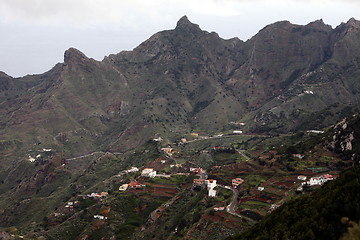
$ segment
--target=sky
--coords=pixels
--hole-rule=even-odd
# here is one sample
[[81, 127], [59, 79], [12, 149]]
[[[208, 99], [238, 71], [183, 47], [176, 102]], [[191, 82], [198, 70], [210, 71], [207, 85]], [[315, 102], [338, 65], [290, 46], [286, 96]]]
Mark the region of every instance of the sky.
[[99, 60], [110, 54], [114, 54], [124, 50], [131, 50], [147, 39], [156, 32], [175, 28], [177, 21], [186, 14], [190, 21], [199, 25], [201, 29], [211, 32], [216, 32], [224, 39], [237, 37], [245, 41], [253, 36], [266, 25], [283, 20], [288, 20], [293, 23], [303, 25], [322, 18], [325, 23], [335, 27], [353, 17], [360, 21], [360, 0], [100, 0], [0, 0], [0, 29], [1, 33], [0, 42], [0, 70], [11, 76], [15, 77], [46, 72], [59, 62], [63, 62], [64, 51], [71, 47], [77, 48], [89, 57]]

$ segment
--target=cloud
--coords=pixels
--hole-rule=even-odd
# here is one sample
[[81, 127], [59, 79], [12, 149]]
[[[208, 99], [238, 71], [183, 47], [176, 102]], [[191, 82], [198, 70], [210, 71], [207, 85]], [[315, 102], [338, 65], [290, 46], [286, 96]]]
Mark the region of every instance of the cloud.
[[100, 0], [25, 0], [1, 0], [0, 5], [0, 19], [7, 22], [23, 24], [60, 25], [85, 28], [84, 27], [104, 25], [120, 25], [129, 27], [138, 28], [144, 23], [145, 18], [148, 25], [165, 21], [169, 24], [184, 14], [190, 14], [208, 16], [219, 16], [223, 17], [238, 16], [242, 14], [252, 15], [257, 13], [246, 12], [242, 11], [249, 5], [253, 6], [257, 4], [273, 5], [279, 7], [293, 3], [310, 4], [324, 4], [325, 8], [327, 3], [340, 4], [359, 4], [359, 0], [289, 0], [186, 0]]

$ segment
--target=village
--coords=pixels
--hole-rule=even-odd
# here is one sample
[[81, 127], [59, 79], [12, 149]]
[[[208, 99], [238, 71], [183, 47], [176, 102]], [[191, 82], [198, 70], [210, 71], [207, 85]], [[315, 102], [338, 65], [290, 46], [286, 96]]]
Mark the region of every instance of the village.
[[[273, 171], [272, 176], [266, 166], [260, 166], [255, 162], [244, 157], [242, 151], [229, 151], [229, 147], [219, 146], [213, 146], [202, 152], [222, 155], [232, 158], [236, 155], [242, 161], [236, 161], [232, 163], [220, 161], [206, 170], [190, 161], [186, 161], [178, 157], [182, 148], [168, 146], [159, 148], [163, 156], [142, 166], [133, 166], [120, 172], [114, 177], [121, 179], [125, 177], [130, 181], [119, 184], [116, 190], [119, 194], [133, 195], [139, 197], [146, 193], [156, 197], [164, 197], [169, 199], [149, 216], [151, 221], [155, 222], [169, 206], [178, 200], [177, 194], [187, 189], [195, 192], [206, 191], [207, 198], [213, 198], [216, 204], [211, 208], [216, 212], [224, 212], [251, 222], [259, 220], [268, 213], [273, 211], [294, 196], [310, 190], [314, 187], [320, 186], [336, 178], [328, 172], [320, 173], [311, 169], [295, 172], [282, 176]], [[115, 192], [109, 193], [105, 191], [98, 193], [94, 192], [84, 195], [78, 195], [77, 199], [90, 199], [95, 202], [106, 203], [106, 199], [112, 196]], [[79, 200], [67, 202], [64, 208], [53, 214], [56, 217], [72, 214], [79, 204]], [[109, 218], [110, 206], [94, 214], [92, 218], [103, 221]], [[183, 138], [179, 140], [179, 145], [191, 142]], [[195, 134], [191, 135], [197, 139], [210, 139]], [[300, 154], [294, 154], [295, 158], [301, 160], [305, 157]], [[162, 139], [159, 137], [152, 140], [161, 143]]]

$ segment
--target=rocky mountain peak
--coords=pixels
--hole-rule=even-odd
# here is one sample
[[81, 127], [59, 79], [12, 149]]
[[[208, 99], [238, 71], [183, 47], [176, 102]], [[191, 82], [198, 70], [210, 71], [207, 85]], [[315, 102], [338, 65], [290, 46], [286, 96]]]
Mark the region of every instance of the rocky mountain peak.
[[12, 78], [4, 72], [2, 71], [0, 71], [0, 78]]
[[69, 49], [65, 51], [64, 56], [64, 63], [69, 63], [82, 61], [86, 59], [88, 59], [85, 54], [78, 50], [74, 48], [69, 48]]
[[199, 25], [195, 24], [190, 22], [186, 15], [181, 18], [180, 19], [177, 23], [175, 30], [180, 31], [178, 30], [193, 31], [201, 31]]
[[318, 30], [329, 31], [333, 30], [331, 29], [333, 28], [329, 25], [324, 23], [323, 19], [319, 19], [319, 20], [314, 21], [306, 25], [306, 27]]
[[357, 28], [355, 29], [360, 29], [360, 21], [356, 20], [355, 18], [351, 18], [351, 20], [350, 18], [346, 24], [348, 27]]

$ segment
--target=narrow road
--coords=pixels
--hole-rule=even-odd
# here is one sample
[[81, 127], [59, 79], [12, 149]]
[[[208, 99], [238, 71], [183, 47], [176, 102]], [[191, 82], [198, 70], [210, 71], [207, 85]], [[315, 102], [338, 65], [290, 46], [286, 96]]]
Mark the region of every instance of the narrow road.
[[245, 150], [236, 150], [237, 152], [243, 156], [246, 160], [247, 161], [249, 161], [251, 158], [245, 154]]
[[233, 215], [236, 215], [235, 208], [237, 201], [239, 193], [239, 191], [235, 188], [231, 188], [232, 192], [233, 190], [233, 195], [231, 203], [226, 207], [227, 212]]
[[235, 188], [222, 186], [223, 185], [217, 185], [220, 187], [231, 190], [233, 191], [233, 195], [231, 203], [226, 207], [226, 211], [230, 214], [238, 217], [249, 221], [253, 223], [257, 223], [254, 220], [248, 217], [241, 215], [237, 213], [236, 213], [235, 209], [236, 207], [237, 201], [239, 194], [239, 190]]
[[75, 160], [83, 158], [92, 156], [96, 154], [106, 154], [103, 152], [94, 152], [92, 153], [76, 157], [65, 159], [65, 161], [68, 161]]

